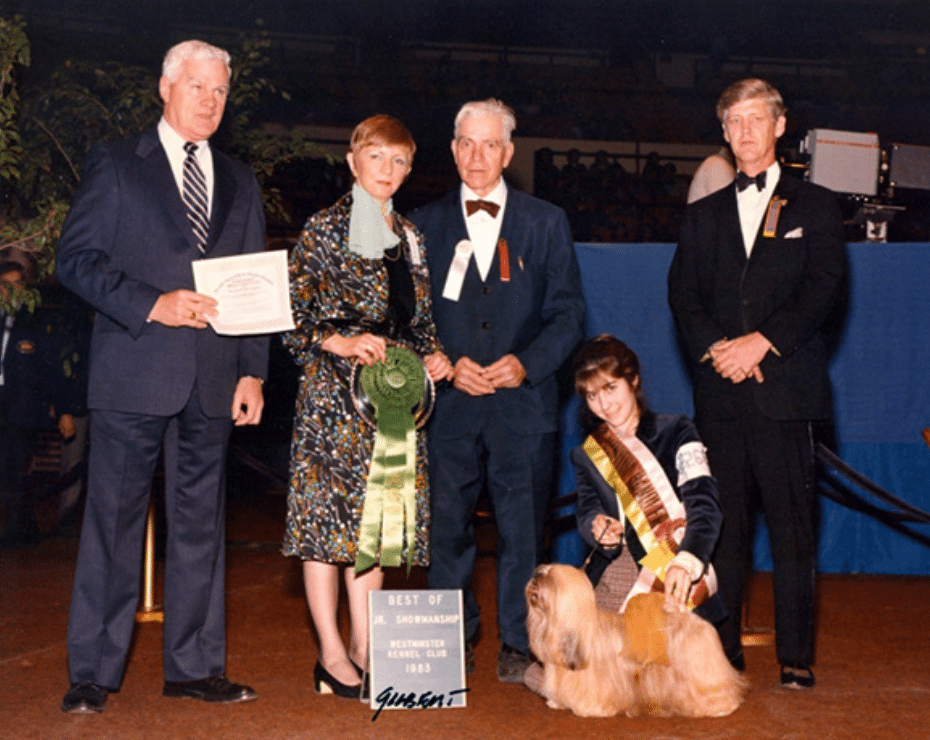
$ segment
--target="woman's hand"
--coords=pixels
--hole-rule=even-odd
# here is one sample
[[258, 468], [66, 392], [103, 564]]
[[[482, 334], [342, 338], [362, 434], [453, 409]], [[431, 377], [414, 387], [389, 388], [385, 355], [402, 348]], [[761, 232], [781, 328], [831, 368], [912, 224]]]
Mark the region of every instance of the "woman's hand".
[[348, 359], [356, 358], [361, 364], [368, 365], [386, 361], [386, 351], [387, 343], [386, 338], [368, 333], [364, 333], [354, 337], [345, 337], [338, 334], [334, 334], [327, 338], [321, 345], [324, 350]]
[[624, 528], [622, 523], [616, 519], [601, 513], [597, 514], [592, 522], [592, 534], [595, 540], [602, 546], [606, 548], [614, 548], [622, 544], [624, 535]]
[[443, 352], [436, 352], [423, 357], [424, 366], [431, 380], [435, 383], [444, 380], [451, 380], [454, 375], [454, 370], [450, 361]]
[[665, 602], [665, 609], [669, 611], [687, 611], [687, 601], [692, 585], [691, 577], [685, 569], [677, 565], [669, 567], [666, 573], [664, 584]]

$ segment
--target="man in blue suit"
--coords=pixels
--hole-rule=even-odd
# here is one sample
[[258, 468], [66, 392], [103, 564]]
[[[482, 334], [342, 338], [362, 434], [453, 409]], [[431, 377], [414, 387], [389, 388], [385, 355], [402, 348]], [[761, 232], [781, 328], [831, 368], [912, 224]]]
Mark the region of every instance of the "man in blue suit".
[[433, 282], [433, 311], [438, 334], [455, 369], [453, 386], [439, 390], [429, 432], [431, 499], [431, 563], [427, 580], [432, 589], [462, 589], [465, 596], [465, 633], [469, 650], [469, 669], [474, 671], [472, 646], [479, 627], [478, 605], [470, 588], [476, 551], [472, 520], [478, 497], [486, 484], [499, 532], [497, 551], [498, 622], [501, 642], [497, 673], [501, 681], [520, 682], [529, 660], [524, 589], [542, 555], [544, 525], [551, 491], [557, 424], [557, 371], [582, 338], [584, 309], [579, 272], [567, 219], [562, 209], [506, 187], [501, 175], [515, 152], [511, 134], [517, 124], [512, 110], [496, 99], [466, 103], [456, 116], [452, 152], [463, 185], [443, 198], [415, 212], [411, 218], [424, 234], [428, 262]]
[[[258, 424], [263, 406], [262, 383], [267, 371], [268, 338], [218, 336], [207, 323], [216, 314], [215, 301], [194, 291], [192, 261], [261, 251], [264, 247], [264, 219], [258, 185], [251, 170], [210, 147], [209, 140], [222, 119], [230, 76], [228, 53], [199, 41], [186, 41], [172, 48], [165, 57], [159, 90], [165, 106], [158, 127], [130, 140], [97, 145], [89, 155], [83, 181], [61, 234], [57, 266], [59, 280], [95, 308], [88, 400], [91, 416], [88, 496], [79, 550], [68, 630], [70, 688], [61, 709], [73, 713], [102, 712], [108, 695], [121, 685], [138, 600], [142, 546], [150, 488], [160, 451], [164, 448], [168, 533], [165, 576], [164, 695], [225, 703], [255, 699], [252, 688], [230, 682], [225, 673], [224, 539], [226, 450], [232, 425]], [[190, 187], [186, 168], [196, 173], [197, 186]]]

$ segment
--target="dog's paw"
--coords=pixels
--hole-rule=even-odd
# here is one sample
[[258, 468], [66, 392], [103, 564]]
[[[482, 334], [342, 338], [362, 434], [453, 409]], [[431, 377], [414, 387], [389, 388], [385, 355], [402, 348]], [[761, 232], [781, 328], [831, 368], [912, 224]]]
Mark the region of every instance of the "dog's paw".
[[554, 709], [561, 710], [566, 708], [554, 699], [548, 698], [546, 703], [549, 708]]

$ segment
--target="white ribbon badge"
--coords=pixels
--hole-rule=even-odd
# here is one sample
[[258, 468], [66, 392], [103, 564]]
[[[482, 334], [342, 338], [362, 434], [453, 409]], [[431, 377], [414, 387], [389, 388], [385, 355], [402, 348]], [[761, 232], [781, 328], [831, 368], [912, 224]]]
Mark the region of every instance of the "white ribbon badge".
[[446, 299], [457, 302], [460, 296], [468, 264], [473, 252], [473, 245], [469, 240], [463, 239], [455, 246], [455, 254], [449, 269], [444, 286], [442, 296]]

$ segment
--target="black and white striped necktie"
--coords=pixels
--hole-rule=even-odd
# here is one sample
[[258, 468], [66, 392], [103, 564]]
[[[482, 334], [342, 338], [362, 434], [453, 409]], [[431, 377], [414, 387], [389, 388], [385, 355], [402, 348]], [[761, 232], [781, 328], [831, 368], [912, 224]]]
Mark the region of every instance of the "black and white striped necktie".
[[209, 226], [209, 221], [207, 213], [207, 199], [206, 180], [195, 156], [198, 145], [192, 142], [188, 142], [183, 145], [186, 152], [183, 169], [182, 195], [186, 208], [188, 217], [197, 240], [198, 249], [205, 254]]

